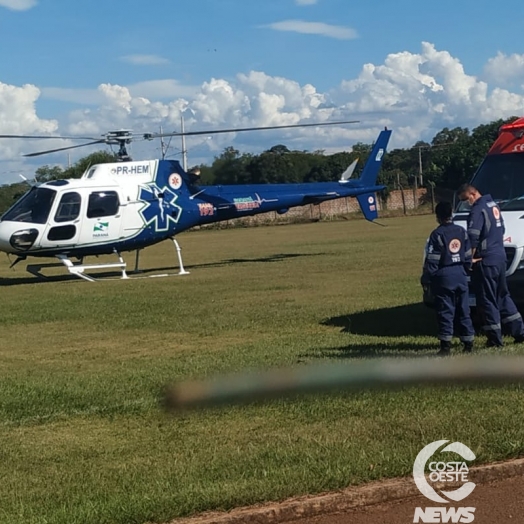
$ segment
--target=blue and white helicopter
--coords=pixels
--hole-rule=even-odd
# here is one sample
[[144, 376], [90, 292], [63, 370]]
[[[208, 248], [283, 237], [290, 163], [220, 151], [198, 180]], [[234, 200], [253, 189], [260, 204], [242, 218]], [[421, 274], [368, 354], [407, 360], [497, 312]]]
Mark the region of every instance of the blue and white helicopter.
[[[176, 247], [180, 274], [186, 274], [175, 235], [196, 226], [272, 211], [284, 213], [293, 207], [346, 197], [356, 197], [365, 218], [371, 222], [378, 217], [375, 193], [385, 188], [376, 184], [378, 173], [392, 131], [385, 129], [380, 133], [359, 179], [350, 179], [355, 162], [346, 170], [338, 181], [313, 183], [200, 186], [198, 176], [184, 170], [177, 160], [132, 161], [125, 147], [134, 137], [129, 131], [115, 131], [88, 143], [28, 154], [32, 156], [100, 143], [119, 145], [118, 162], [93, 165], [78, 179], [65, 179], [36, 184], [0, 218], [0, 251], [17, 256], [11, 267], [29, 257], [56, 257], [72, 274], [89, 281], [96, 280], [85, 271], [110, 268], [120, 270], [123, 278], [128, 278], [122, 252], [137, 251], [136, 268], [138, 270], [138, 253], [143, 248], [171, 239]], [[208, 135], [212, 133], [340, 124], [351, 122], [331, 122], [325, 123], [178, 133], [140, 135], [148, 140], [167, 136]], [[114, 263], [84, 264], [84, 256], [115, 254], [119, 260]], [[51, 264], [27, 265], [27, 270], [36, 276], [44, 276], [38, 271]], [[52, 138], [1, 134], [0, 138]]]

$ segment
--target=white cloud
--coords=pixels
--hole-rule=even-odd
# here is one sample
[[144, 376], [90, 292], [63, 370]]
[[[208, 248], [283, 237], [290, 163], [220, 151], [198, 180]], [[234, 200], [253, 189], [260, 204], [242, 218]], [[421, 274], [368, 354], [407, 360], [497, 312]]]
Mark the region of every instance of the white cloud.
[[173, 79], [164, 79], [160, 80], [154, 80], [141, 82], [127, 86], [133, 96], [139, 96], [154, 99], [163, 99], [181, 97], [193, 97], [200, 91], [200, 86], [184, 85], [178, 81]]
[[102, 98], [96, 89], [77, 89], [53, 87], [43, 87], [41, 90], [41, 95], [42, 99], [48, 99], [80, 104], [85, 105], [97, 105], [102, 102]]
[[313, 5], [317, 3], [317, 0], [295, 0], [295, 2], [296, 4], [301, 6], [304, 5]]
[[357, 32], [352, 28], [341, 26], [331, 25], [319, 22], [309, 22], [301, 20], [287, 20], [285, 21], [277, 22], [264, 26], [276, 30], [294, 32], [305, 34], [313, 34], [330, 37], [338, 39], [354, 39], [358, 37]]
[[[126, 86], [103, 84], [95, 91], [76, 92], [54, 88], [39, 89], [34, 86], [15, 87], [0, 83], [0, 133], [21, 134], [70, 134], [86, 136], [99, 136], [113, 129], [131, 129], [137, 133], [158, 131], [161, 125], [165, 132], [180, 130], [180, 117], [184, 113], [187, 132], [226, 128], [280, 125], [341, 120], [361, 120], [358, 125], [216, 135], [209, 141], [206, 137], [188, 138], [189, 159], [206, 158], [208, 162], [225, 147], [232, 145], [241, 151], [257, 153], [277, 143], [284, 143], [291, 148], [311, 150], [324, 149], [329, 151], [342, 150], [359, 141], [371, 143], [385, 125], [393, 130], [390, 147], [409, 147], [420, 139], [429, 140], [444, 127], [462, 126], [471, 128], [496, 119], [524, 113], [524, 96], [520, 90], [513, 91], [468, 74], [460, 60], [444, 50], [437, 50], [433, 44], [423, 43], [419, 52], [404, 51], [389, 54], [381, 64], [364, 64], [359, 74], [326, 92], [319, 92], [315, 86], [257, 71], [239, 74], [233, 79], [212, 78], [199, 87], [182, 85], [175, 80], [161, 80]], [[39, 95], [81, 101], [82, 95], [91, 101], [92, 105], [82, 104], [82, 108], [69, 113], [68, 119], [58, 122], [39, 118], [35, 109]], [[56, 146], [46, 143], [0, 140], [0, 161], [11, 166], [21, 153]], [[158, 144], [137, 142], [130, 146], [135, 158], [153, 158], [158, 155]], [[39, 165], [57, 158], [68, 158], [63, 154], [52, 157], [38, 157]], [[91, 151], [73, 150], [79, 159]]]
[[97, 90], [102, 101], [100, 105], [94, 109], [77, 110], [70, 113], [67, 128], [67, 133], [77, 135], [92, 135], [103, 134], [109, 131], [122, 128], [131, 129], [137, 132], [149, 132], [158, 125], [174, 123], [178, 126], [180, 121], [180, 111], [187, 107], [187, 103], [181, 98], [168, 103], [153, 101], [139, 96], [133, 97], [128, 87], [109, 84], [101, 84]]
[[[39, 89], [31, 85], [26, 85], [19, 87], [5, 84], [0, 82], [0, 134], [27, 135], [39, 134], [44, 135], [52, 134], [58, 130], [58, 121], [41, 119], [36, 115], [35, 103], [40, 94]], [[18, 159], [22, 153], [31, 151], [31, 147], [35, 145], [34, 141], [30, 142], [18, 139], [0, 139], [0, 160], [8, 161]], [[52, 148], [56, 145], [56, 141], [50, 140]], [[0, 176], [0, 184], [2, 179]]]
[[0, 0], [0, 7], [5, 7], [11, 10], [23, 11], [28, 10], [37, 5], [37, 0]]
[[344, 114], [355, 116], [370, 122], [379, 117], [386, 119], [394, 130], [391, 142], [396, 146], [405, 146], [421, 138], [430, 139], [444, 126], [473, 127], [481, 123], [522, 113], [524, 108], [524, 96], [495, 86], [490, 89], [487, 83], [467, 73], [459, 60], [446, 51], [438, 51], [433, 44], [423, 43], [420, 53], [405, 52], [390, 54], [382, 65], [365, 64], [357, 78], [342, 82], [341, 87], [331, 93], [335, 103]]
[[488, 79], [500, 85], [510, 84], [514, 81], [519, 82], [524, 82], [524, 54], [515, 54], [509, 55], [499, 52], [496, 56], [488, 60], [488, 61], [484, 68], [484, 72]]
[[132, 55], [128, 55], [121, 57], [122, 61], [135, 65], [164, 65], [170, 63], [168, 59], [156, 55], [142, 54], [136, 54]]
[[[200, 90], [200, 86], [183, 85], [178, 81], [174, 79], [163, 79], [140, 82], [126, 86], [133, 97], [143, 97], [151, 99], [171, 99], [179, 97], [194, 97]], [[41, 87], [42, 99], [49, 99], [91, 106], [103, 104], [104, 96], [99, 89], [79, 89], [52, 87]]]

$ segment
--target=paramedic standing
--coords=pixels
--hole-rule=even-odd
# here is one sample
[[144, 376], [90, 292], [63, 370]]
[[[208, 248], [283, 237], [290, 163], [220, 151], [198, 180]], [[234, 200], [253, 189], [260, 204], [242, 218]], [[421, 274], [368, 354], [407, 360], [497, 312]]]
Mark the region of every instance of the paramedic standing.
[[471, 352], [473, 348], [474, 330], [470, 314], [467, 272], [471, 265], [471, 251], [467, 232], [461, 227], [452, 223], [452, 205], [447, 202], [440, 202], [435, 209], [437, 221], [439, 225], [431, 234], [428, 244], [423, 277], [429, 280], [435, 299], [438, 327], [438, 337], [440, 344], [439, 356], [450, 355], [455, 323], [459, 325], [459, 335], [465, 352]]
[[483, 196], [473, 185], [465, 184], [459, 188], [458, 194], [461, 201], [467, 201], [471, 207], [467, 228], [471, 243], [473, 260], [472, 283], [483, 324], [483, 329], [487, 335], [488, 347], [503, 347], [502, 327], [512, 335], [517, 343], [524, 342], [524, 326], [521, 314], [518, 311], [509, 293], [506, 280], [506, 256], [504, 248], [504, 224], [502, 215], [498, 206], [489, 194]]

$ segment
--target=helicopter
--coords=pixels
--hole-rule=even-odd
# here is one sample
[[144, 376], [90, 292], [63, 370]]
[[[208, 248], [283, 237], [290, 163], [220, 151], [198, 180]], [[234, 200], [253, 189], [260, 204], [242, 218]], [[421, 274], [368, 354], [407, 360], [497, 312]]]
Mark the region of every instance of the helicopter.
[[[58, 148], [24, 155], [34, 156], [101, 143], [118, 145], [117, 162], [92, 165], [77, 179], [61, 179], [35, 184], [0, 217], [0, 251], [17, 256], [10, 268], [29, 257], [54, 257], [59, 261], [54, 264], [29, 264], [26, 269], [34, 276], [45, 277], [39, 271], [44, 267], [63, 264], [70, 274], [91, 282], [98, 280], [85, 272], [95, 269], [113, 269], [121, 271], [122, 279], [129, 278], [122, 252], [136, 251], [135, 271], [138, 271], [140, 250], [169, 239], [173, 241], [178, 256], [179, 274], [188, 274], [183, 265], [180, 246], [174, 236], [193, 227], [271, 211], [284, 214], [291, 208], [346, 197], [356, 197], [365, 218], [372, 222], [378, 217], [375, 193], [385, 188], [376, 181], [391, 133], [387, 128], [381, 131], [359, 178], [350, 178], [357, 162], [350, 165], [338, 181], [311, 183], [225, 185], [201, 185], [198, 174], [184, 170], [179, 161], [165, 159], [134, 161], [127, 152], [126, 145], [138, 138], [149, 140], [166, 136], [184, 136], [245, 131], [355, 123], [351, 122], [329, 122], [280, 126], [157, 134], [149, 133], [137, 136], [127, 130], [111, 131], [101, 138], [83, 137], [61, 137], [18, 135], [0, 135], [0, 138], [41, 138], [88, 139], [88, 143]], [[112, 263], [84, 264], [84, 256], [115, 255], [119, 261]]]

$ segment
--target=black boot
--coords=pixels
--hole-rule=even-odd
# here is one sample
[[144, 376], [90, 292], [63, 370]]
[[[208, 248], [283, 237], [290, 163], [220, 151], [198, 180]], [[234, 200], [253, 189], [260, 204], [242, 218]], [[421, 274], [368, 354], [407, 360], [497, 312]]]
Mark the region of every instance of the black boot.
[[502, 341], [500, 340], [495, 339], [497, 338], [488, 337], [488, 339], [486, 345], [487, 348], [502, 348], [504, 345]]
[[451, 353], [451, 342], [449, 341], [442, 341], [441, 339], [440, 344], [440, 350], [437, 354], [437, 356], [449, 356]]
[[463, 343], [463, 352], [467, 353], [471, 353], [473, 350], [473, 342], [471, 341], [467, 341]]

